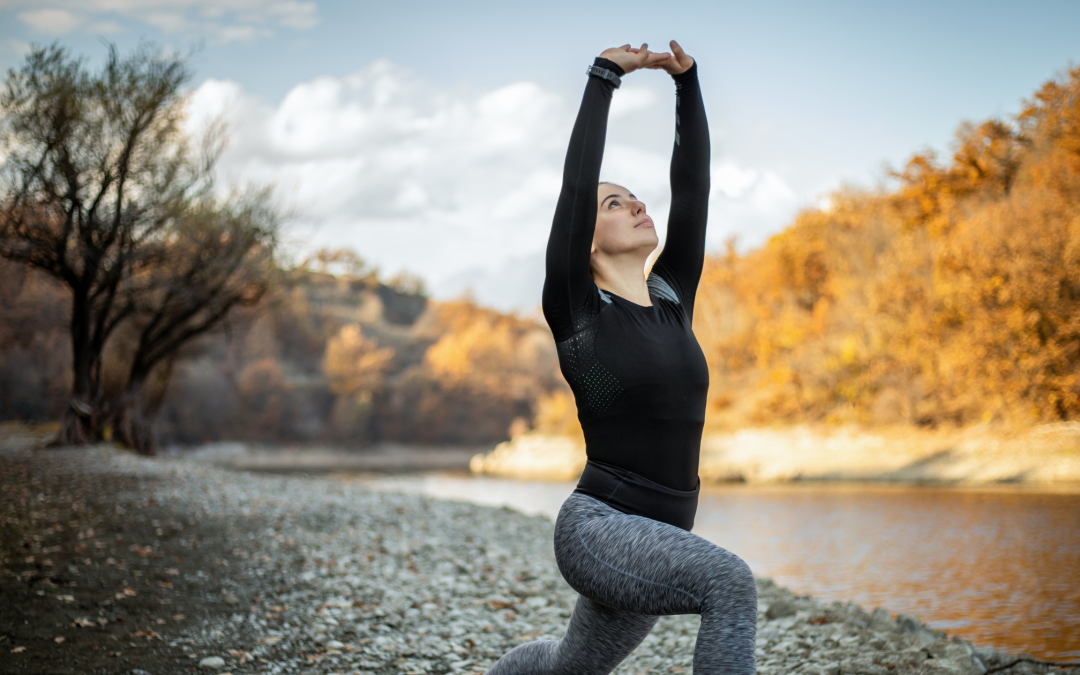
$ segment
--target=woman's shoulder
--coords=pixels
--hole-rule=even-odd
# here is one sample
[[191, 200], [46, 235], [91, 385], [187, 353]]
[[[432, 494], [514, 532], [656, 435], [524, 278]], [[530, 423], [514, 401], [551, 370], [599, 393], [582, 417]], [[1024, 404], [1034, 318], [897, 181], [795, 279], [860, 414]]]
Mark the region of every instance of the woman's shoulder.
[[677, 304], [682, 304], [679, 295], [669, 283], [654, 269], [647, 277], [647, 284], [650, 294], [671, 302]]

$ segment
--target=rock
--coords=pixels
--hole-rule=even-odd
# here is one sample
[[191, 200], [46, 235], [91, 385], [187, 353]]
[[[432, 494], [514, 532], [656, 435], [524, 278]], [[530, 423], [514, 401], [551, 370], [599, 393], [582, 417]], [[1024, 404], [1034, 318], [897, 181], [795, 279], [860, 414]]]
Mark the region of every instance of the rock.
[[903, 613], [897, 615], [896, 624], [899, 629], [904, 633], [915, 633], [922, 625], [917, 619], [909, 614]]
[[535, 597], [530, 597], [526, 600], [525, 605], [530, 608], [534, 609], [546, 607], [548, 603], [547, 598], [540, 596], [533, 596]]
[[897, 627], [896, 623], [892, 619], [888, 611], [880, 607], [873, 610], [871, 614], [869, 624], [871, 629], [877, 632], [882, 633], [895, 631]]
[[963, 675], [966, 671], [962, 666], [952, 661], [941, 659], [929, 659], [923, 666], [922, 672], [928, 675]]
[[969, 675], [980, 675], [986, 670], [973, 657], [974, 651], [967, 648], [963, 643], [941, 640], [937, 640], [925, 648], [926, 652], [933, 656], [935, 660], [948, 661], [959, 672]]
[[927, 647], [932, 644], [938, 639], [936, 635], [922, 624], [914, 617], [908, 614], [899, 614], [896, 622], [898, 627], [902, 633], [913, 636], [915, 644], [920, 647]]
[[797, 611], [793, 603], [786, 600], [777, 600], [769, 605], [765, 615], [768, 620], [773, 620], [795, 615]]
[[947, 654], [949, 645], [945, 640], [935, 640], [934, 642], [924, 647], [925, 651], [932, 657], [938, 659], [947, 658]]
[[199, 663], [199, 667], [208, 670], [220, 670], [224, 668], [226, 664], [224, 659], [222, 657], [214, 656], [202, 658]]
[[239, 598], [233, 593], [226, 593], [224, 596], [224, 602], [229, 605], [238, 605], [240, 602]]
[[841, 671], [845, 673], [856, 673], [860, 675], [890, 675], [889, 668], [872, 663], [868, 658], [857, 658], [846, 660], [841, 663]]
[[334, 650], [341, 651], [345, 646], [343, 643], [337, 640], [331, 640], [326, 642], [324, 646], [329, 650]]

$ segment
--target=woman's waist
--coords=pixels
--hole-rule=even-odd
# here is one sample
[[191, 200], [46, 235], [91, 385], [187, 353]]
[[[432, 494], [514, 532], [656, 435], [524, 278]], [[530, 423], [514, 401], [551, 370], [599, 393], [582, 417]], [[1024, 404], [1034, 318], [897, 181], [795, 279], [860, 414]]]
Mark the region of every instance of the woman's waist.
[[629, 470], [589, 458], [577, 485], [575, 492], [593, 497], [626, 514], [642, 516], [679, 527], [688, 531], [692, 529], [696, 513], [700, 482], [690, 491], [677, 490], [655, 482]]

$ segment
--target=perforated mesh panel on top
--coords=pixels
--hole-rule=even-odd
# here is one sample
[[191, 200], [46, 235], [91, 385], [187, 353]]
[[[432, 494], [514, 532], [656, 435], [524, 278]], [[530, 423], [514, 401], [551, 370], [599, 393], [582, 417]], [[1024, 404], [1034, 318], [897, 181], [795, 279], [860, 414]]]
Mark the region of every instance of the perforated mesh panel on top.
[[618, 380], [599, 361], [595, 352], [595, 340], [598, 329], [598, 322], [594, 322], [568, 339], [557, 343], [557, 348], [563, 373], [575, 393], [578, 406], [588, 410], [598, 412], [607, 409], [624, 390]]

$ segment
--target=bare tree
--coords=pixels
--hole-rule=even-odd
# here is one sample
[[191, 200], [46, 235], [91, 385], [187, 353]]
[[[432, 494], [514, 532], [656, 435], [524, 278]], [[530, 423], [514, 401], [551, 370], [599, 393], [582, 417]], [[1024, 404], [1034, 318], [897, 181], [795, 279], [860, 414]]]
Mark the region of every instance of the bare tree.
[[[146, 270], [146, 279], [132, 296], [134, 311], [131, 320], [139, 336], [131, 357], [125, 390], [106, 404], [106, 419], [116, 439], [144, 454], [154, 454], [155, 446], [152, 423], [160, 407], [173, 360], [185, 343], [217, 326], [233, 307], [257, 303], [268, 289], [277, 269], [274, 258], [280, 214], [271, 202], [268, 190], [234, 194], [224, 200], [204, 199], [192, 205], [170, 225], [166, 237], [155, 244], [158, 263]], [[147, 384], [156, 368], [162, 370], [156, 387], [147, 391]]]
[[[100, 438], [107, 426], [113, 427], [118, 439], [146, 453], [154, 449], [148, 421], [161, 401], [143, 397], [145, 385], [156, 367], [159, 383], [167, 380], [170, 362], [182, 345], [218, 324], [234, 305], [255, 303], [269, 284], [279, 218], [265, 191], [239, 193], [217, 201], [212, 195], [212, 169], [223, 145], [220, 134], [210, 133], [196, 152], [183, 128], [183, 87], [191, 76], [183, 57], [165, 54], [144, 43], [124, 59], [111, 46], [105, 66], [95, 74], [56, 44], [32, 49], [20, 71], [10, 70], [0, 100], [0, 152], [6, 152], [0, 174], [0, 255], [41, 269], [65, 283], [72, 295], [70, 329], [73, 360], [73, 389], [56, 444], [79, 444]], [[117, 397], [107, 401], [102, 386], [103, 353], [107, 342], [122, 324], [137, 336], [126, 383]]]
[[72, 292], [71, 334], [74, 376], [72, 395], [57, 442], [82, 443], [93, 439], [100, 399], [102, 352], [108, 337], [135, 309], [123, 291], [125, 285], [143, 265], [142, 245], [168, 225], [208, 175], [209, 164], [193, 165], [181, 128], [181, 87], [191, 76], [182, 58], [162, 55], [144, 45], [123, 60], [112, 46], [102, 71], [90, 74], [82, 61], [55, 45], [32, 49], [20, 71], [10, 70], [0, 100], [0, 146], [8, 153], [2, 169], [3, 191], [0, 195], [0, 255], [38, 267], [62, 281]]

